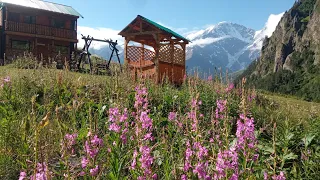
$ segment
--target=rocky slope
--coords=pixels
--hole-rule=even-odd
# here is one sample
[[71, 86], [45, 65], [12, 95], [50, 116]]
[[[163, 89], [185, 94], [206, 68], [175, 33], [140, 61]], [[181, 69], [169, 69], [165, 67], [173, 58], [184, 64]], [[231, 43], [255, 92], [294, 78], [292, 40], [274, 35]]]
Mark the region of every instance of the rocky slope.
[[271, 37], [264, 40], [262, 49], [261, 58], [253, 62], [249, 67], [239, 78], [246, 77], [248, 80], [249, 84], [254, 85], [258, 88], [265, 89], [271, 91], [299, 95], [309, 100], [320, 100], [320, 89], [320, 71], [319, 67], [320, 57], [320, 0], [301, 0], [296, 2], [292, 8], [284, 14], [276, 29]]

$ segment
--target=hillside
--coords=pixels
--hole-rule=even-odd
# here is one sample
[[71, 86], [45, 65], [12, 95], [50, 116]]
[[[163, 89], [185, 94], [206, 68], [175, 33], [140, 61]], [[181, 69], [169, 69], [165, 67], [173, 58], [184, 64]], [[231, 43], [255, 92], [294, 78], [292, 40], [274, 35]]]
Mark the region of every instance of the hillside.
[[[73, 179], [139, 179], [149, 177], [144, 179], [179, 179], [183, 177], [190, 179], [207, 179], [213, 179], [217, 176], [227, 179], [233, 178], [242, 179], [315, 179], [320, 171], [317, 161], [319, 157], [319, 104], [272, 95], [265, 95], [249, 89], [234, 89], [215, 81], [207, 81], [193, 78], [189, 79], [178, 89], [168, 84], [159, 87], [149, 81], [135, 82], [130, 80], [126, 74], [111, 77], [105, 76], [97, 76], [44, 68], [34, 69], [18, 69], [7, 66], [0, 68], [0, 179], [19, 179], [32, 179], [32, 175], [55, 179], [63, 179], [67, 176]], [[236, 166], [222, 168], [226, 174], [219, 174], [221, 160]], [[202, 170], [199, 175], [198, 168]]]
[[320, 101], [320, 16], [320, 5], [319, 0], [303, 0], [296, 2], [292, 8], [284, 14], [275, 31], [271, 37], [266, 39], [263, 43], [261, 58], [253, 62], [242, 75], [238, 78], [237, 82], [239, 82], [242, 77], [246, 77], [248, 83], [260, 89], [264, 89], [273, 92], [278, 92], [286, 94], [297, 95], [307, 100]]

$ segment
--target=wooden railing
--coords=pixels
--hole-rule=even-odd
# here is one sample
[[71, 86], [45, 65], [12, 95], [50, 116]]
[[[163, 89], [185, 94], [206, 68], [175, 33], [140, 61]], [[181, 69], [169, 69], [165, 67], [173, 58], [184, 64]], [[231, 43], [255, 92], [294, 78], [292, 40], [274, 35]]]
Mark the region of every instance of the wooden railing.
[[64, 29], [56, 28], [48, 26], [33, 24], [22, 23], [10, 21], [6, 21], [5, 26], [5, 30], [8, 31], [20, 32], [24, 33], [33, 34], [56, 37], [70, 39], [77, 39], [77, 34], [75, 30]]

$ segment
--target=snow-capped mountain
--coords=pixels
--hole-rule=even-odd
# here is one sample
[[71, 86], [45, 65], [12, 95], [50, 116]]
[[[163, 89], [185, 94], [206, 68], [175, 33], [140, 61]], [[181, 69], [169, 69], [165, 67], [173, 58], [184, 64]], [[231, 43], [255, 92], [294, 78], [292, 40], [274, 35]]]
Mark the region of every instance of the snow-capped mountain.
[[187, 64], [189, 72], [196, 68], [201, 72], [206, 73], [213, 72], [215, 68], [221, 68], [223, 71], [228, 70], [232, 72], [241, 70], [245, 68], [254, 60], [259, 57], [263, 41], [266, 36], [271, 36], [283, 14], [276, 15], [270, 15], [268, 21], [262, 30], [257, 31], [238, 24], [227, 22], [222, 22], [199, 31], [188, 35], [187, 38], [192, 41], [187, 48]]
[[[189, 72], [196, 68], [200, 71], [206, 73], [213, 72], [216, 68], [220, 68], [224, 71], [228, 69], [231, 72], [242, 70], [246, 68], [251, 62], [259, 57], [263, 41], [266, 36], [270, 37], [284, 13], [276, 15], [272, 14], [261, 30], [257, 31], [235, 23], [225, 22], [221, 22], [215, 25], [210, 26], [205, 29], [194, 32], [186, 35], [187, 39], [191, 40], [191, 43], [187, 46], [186, 59], [187, 69]], [[79, 41], [78, 47], [82, 49], [84, 41], [81, 38], [81, 34], [94, 34], [94, 37], [102, 39], [111, 38], [114, 40], [118, 40], [119, 44], [118, 48], [120, 51], [120, 58], [123, 62], [123, 38], [118, 35], [118, 31], [106, 28], [96, 28], [98, 29], [83, 27], [79, 27], [78, 37]], [[90, 49], [90, 52], [106, 59], [109, 59], [111, 53], [108, 43], [93, 42]], [[116, 60], [115, 55], [112, 59]]]

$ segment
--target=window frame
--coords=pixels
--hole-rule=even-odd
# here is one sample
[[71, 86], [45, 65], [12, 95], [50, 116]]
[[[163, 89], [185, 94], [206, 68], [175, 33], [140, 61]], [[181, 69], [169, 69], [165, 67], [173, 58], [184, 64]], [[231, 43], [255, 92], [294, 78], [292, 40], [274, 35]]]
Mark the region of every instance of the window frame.
[[19, 22], [20, 22], [20, 18], [21, 14], [16, 12], [12, 12], [10, 10], [8, 13], [8, 21]]
[[[55, 28], [61, 29], [65, 29], [66, 25], [66, 21], [61, 19], [55, 18], [51, 18], [51, 26]], [[59, 25], [61, 26], [58, 26]]]
[[[23, 15], [23, 23], [30, 24], [36, 24], [36, 16], [28, 15]], [[28, 18], [28, 21], [26, 21], [26, 18]]]
[[[71, 47], [64, 45], [55, 44], [54, 47], [54, 51], [55, 53], [59, 53], [60, 52], [60, 54], [69, 54], [69, 48]], [[66, 52], [62, 51], [61, 51], [62, 50], [56, 47], [65, 48], [66, 48]]]
[[[30, 41], [26, 40], [21, 40], [11, 39], [11, 48], [17, 50], [21, 50], [28, 51], [29, 53], [31, 46], [31, 45]], [[21, 42], [19, 43], [23, 42], [27, 44], [29, 46], [26, 48], [20, 48], [14, 47], [14, 42]]]

